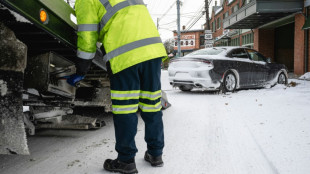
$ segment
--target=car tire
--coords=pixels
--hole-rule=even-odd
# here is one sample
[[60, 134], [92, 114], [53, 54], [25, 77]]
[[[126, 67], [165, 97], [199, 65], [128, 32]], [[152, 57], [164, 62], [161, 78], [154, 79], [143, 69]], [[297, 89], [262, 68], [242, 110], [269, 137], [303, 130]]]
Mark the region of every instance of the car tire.
[[224, 92], [234, 92], [236, 90], [237, 84], [237, 80], [236, 76], [233, 72], [229, 72], [225, 74], [223, 82], [223, 88]]
[[286, 75], [285, 76], [284, 72], [281, 72], [278, 77], [277, 82], [279, 84], [285, 84], [285, 86], [288, 82], [288, 79]]
[[179, 86], [179, 88], [182, 92], [183, 91], [187, 92], [192, 90], [194, 88], [192, 86], [188, 85], [181, 85], [183, 86]]

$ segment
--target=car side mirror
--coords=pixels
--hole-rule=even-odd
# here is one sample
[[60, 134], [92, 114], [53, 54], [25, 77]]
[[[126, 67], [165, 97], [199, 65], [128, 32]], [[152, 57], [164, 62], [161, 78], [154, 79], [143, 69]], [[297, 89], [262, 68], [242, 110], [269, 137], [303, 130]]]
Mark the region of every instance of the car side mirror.
[[267, 63], [271, 63], [271, 58], [268, 57], [266, 60]]

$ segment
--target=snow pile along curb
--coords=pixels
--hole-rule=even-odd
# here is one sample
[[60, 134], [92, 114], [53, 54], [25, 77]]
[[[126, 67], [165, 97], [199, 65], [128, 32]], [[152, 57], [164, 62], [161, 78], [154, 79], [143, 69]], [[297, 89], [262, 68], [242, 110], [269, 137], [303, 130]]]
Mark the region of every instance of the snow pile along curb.
[[308, 72], [306, 73], [300, 77], [298, 78], [301, 80], [309, 80], [310, 82], [310, 72]]

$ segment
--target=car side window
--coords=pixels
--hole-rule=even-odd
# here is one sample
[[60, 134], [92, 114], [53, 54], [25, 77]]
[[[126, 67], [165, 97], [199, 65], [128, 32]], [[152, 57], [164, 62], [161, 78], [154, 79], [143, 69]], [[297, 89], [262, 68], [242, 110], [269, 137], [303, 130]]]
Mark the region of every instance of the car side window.
[[251, 60], [256, 61], [261, 61], [265, 62], [266, 58], [264, 56], [257, 52], [253, 50], [247, 50], [247, 51], [249, 55]]
[[230, 53], [231, 57], [242, 58], [248, 59], [248, 55], [244, 49], [236, 49], [234, 50]]

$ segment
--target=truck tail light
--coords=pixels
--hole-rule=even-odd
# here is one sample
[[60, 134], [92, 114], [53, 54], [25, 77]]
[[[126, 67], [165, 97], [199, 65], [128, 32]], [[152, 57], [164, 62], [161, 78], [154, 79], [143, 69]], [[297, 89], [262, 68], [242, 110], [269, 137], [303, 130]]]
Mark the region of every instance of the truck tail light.
[[48, 16], [47, 12], [43, 9], [41, 9], [40, 12], [39, 16], [40, 14], [40, 20], [43, 24], [47, 24], [48, 22]]

